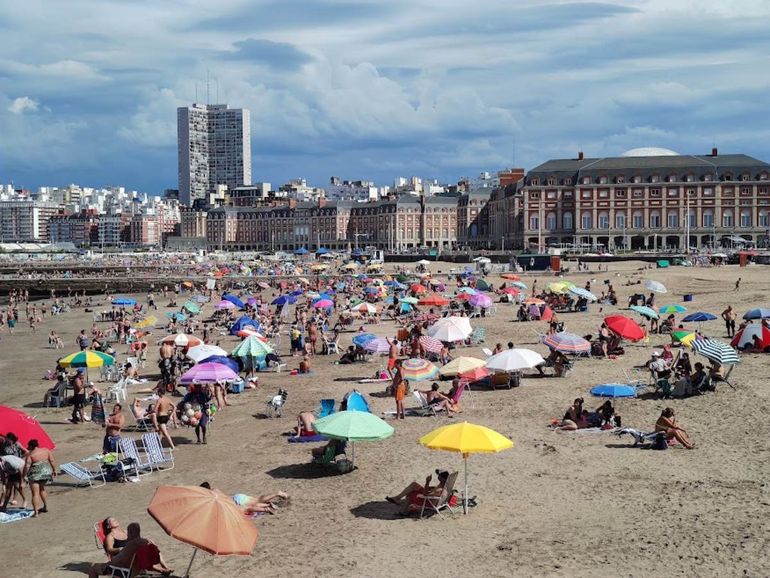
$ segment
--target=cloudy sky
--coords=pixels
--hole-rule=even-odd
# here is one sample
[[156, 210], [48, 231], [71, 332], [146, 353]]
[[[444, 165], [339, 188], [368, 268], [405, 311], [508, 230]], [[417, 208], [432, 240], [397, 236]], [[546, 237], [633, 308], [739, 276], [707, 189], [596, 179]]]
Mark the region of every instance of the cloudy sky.
[[706, 153], [716, 143], [722, 152], [744, 152], [770, 161], [770, 118], [767, 107], [770, 84], [770, 3], [765, 0], [631, 0], [551, 3], [546, 0], [215, 0], [26, 0], [0, 3], [0, 181], [30, 188], [45, 184], [122, 185], [153, 193], [177, 186], [176, 107], [197, 101], [207, 102], [206, 76], [211, 78], [208, 100], [251, 109], [253, 178], [278, 184], [300, 175], [320, 186], [332, 175], [387, 184], [397, 175], [414, 175], [446, 181], [511, 166], [530, 168], [550, 158], [573, 156], [581, 149], [589, 156], [614, 155], [637, 146], [662, 146], [686, 153]]

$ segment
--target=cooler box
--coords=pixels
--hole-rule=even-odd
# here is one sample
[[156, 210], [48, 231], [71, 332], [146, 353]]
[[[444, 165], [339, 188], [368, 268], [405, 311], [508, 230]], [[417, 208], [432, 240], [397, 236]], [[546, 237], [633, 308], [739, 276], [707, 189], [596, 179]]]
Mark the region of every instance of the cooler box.
[[231, 393], [242, 393], [245, 389], [245, 384], [244, 380], [239, 382], [234, 382], [228, 385], [228, 392]]
[[683, 297], [683, 301], [686, 302], [692, 302], [693, 300], [693, 295], [691, 294], [685, 294]]

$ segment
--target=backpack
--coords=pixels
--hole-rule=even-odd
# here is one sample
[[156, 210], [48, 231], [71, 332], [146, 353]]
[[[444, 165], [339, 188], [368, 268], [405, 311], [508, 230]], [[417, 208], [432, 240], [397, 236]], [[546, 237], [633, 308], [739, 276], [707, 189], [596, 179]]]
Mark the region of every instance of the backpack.
[[660, 432], [655, 439], [653, 446], [653, 450], [668, 450], [668, 445], [665, 434]]

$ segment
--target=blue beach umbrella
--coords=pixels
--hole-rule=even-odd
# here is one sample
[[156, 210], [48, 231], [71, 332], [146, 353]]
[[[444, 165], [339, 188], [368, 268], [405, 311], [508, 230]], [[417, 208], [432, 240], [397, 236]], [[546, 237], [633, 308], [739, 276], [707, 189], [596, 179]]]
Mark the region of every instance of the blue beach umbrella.
[[301, 247], [301, 248], [294, 251], [295, 254], [298, 255], [304, 255], [308, 253], [309, 252], [305, 247]]
[[703, 312], [695, 312], [688, 315], [681, 320], [684, 322], [703, 322], [718, 319], [715, 315], [709, 313]]
[[230, 302], [237, 306], [238, 308], [243, 309], [245, 308], [245, 304], [239, 298], [234, 295], [230, 294], [223, 294], [222, 299]]
[[376, 335], [369, 333], [365, 333], [354, 336], [352, 340], [353, 344], [362, 347], [367, 343], [377, 337]]
[[284, 306], [288, 304], [292, 304], [296, 302], [296, 298], [292, 295], [282, 295], [271, 301], [271, 305]]
[[183, 314], [179, 312], [167, 312], [166, 315], [169, 319], [176, 319], [177, 322], [185, 322], [188, 318]]
[[136, 300], [132, 298], [124, 297], [114, 297], [111, 302], [113, 305], [124, 306], [132, 306], [136, 304]]
[[230, 331], [230, 335], [235, 335], [241, 330], [245, 327], [252, 327], [259, 332], [260, 326], [259, 322], [246, 315], [243, 315], [231, 326]]
[[330, 252], [329, 249], [328, 249], [324, 247], [321, 247], [315, 252], [320, 255], [326, 254]]
[[745, 315], [744, 313], [743, 319], [747, 320], [764, 319], [770, 318], [770, 309], [762, 308], [756, 308], [749, 310]]
[[602, 384], [594, 387], [590, 390], [590, 393], [595, 396], [600, 397], [621, 398], [636, 397], [636, 388], [625, 384]]

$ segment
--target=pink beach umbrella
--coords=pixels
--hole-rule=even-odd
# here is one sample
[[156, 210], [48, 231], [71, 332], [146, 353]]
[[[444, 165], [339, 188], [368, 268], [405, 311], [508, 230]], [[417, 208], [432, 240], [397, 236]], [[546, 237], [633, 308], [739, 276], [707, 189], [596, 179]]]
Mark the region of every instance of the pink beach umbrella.
[[312, 304], [314, 308], [323, 309], [327, 309], [333, 307], [334, 304], [332, 300], [326, 299], [321, 299]]
[[438, 354], [442, 351], [443, 347], [443, 343], [439, 340], [429, 336], [422, 336], [419, 338], [419, 342], [423, 349], [429, 352]]
[[369, 341], [364, 344], [364, 348], [367, 352], [372, 353], [388, 353], [390, 349], [390, 345], [384, 337], [378, 337]]
[[227, 300], [223, 300], [221, 301], [215, 305], [215, 309], [220, 310], [224, 310], [235, 309], [236, 305], [231, 302]]
[[479, 293], [472, 295], [468, 298], [468, 302], [474, 307], [487, 308], [492, 305], [492, 300], [485, 294]]
[[211, 362], [207, 362], [196, 365], [183, 374], [180, 381], [184, 384], [199, 383], [207, 383], [228, 382], [235, 381], [239, 379], [238, 375], [230, 368], [222, 364]]

